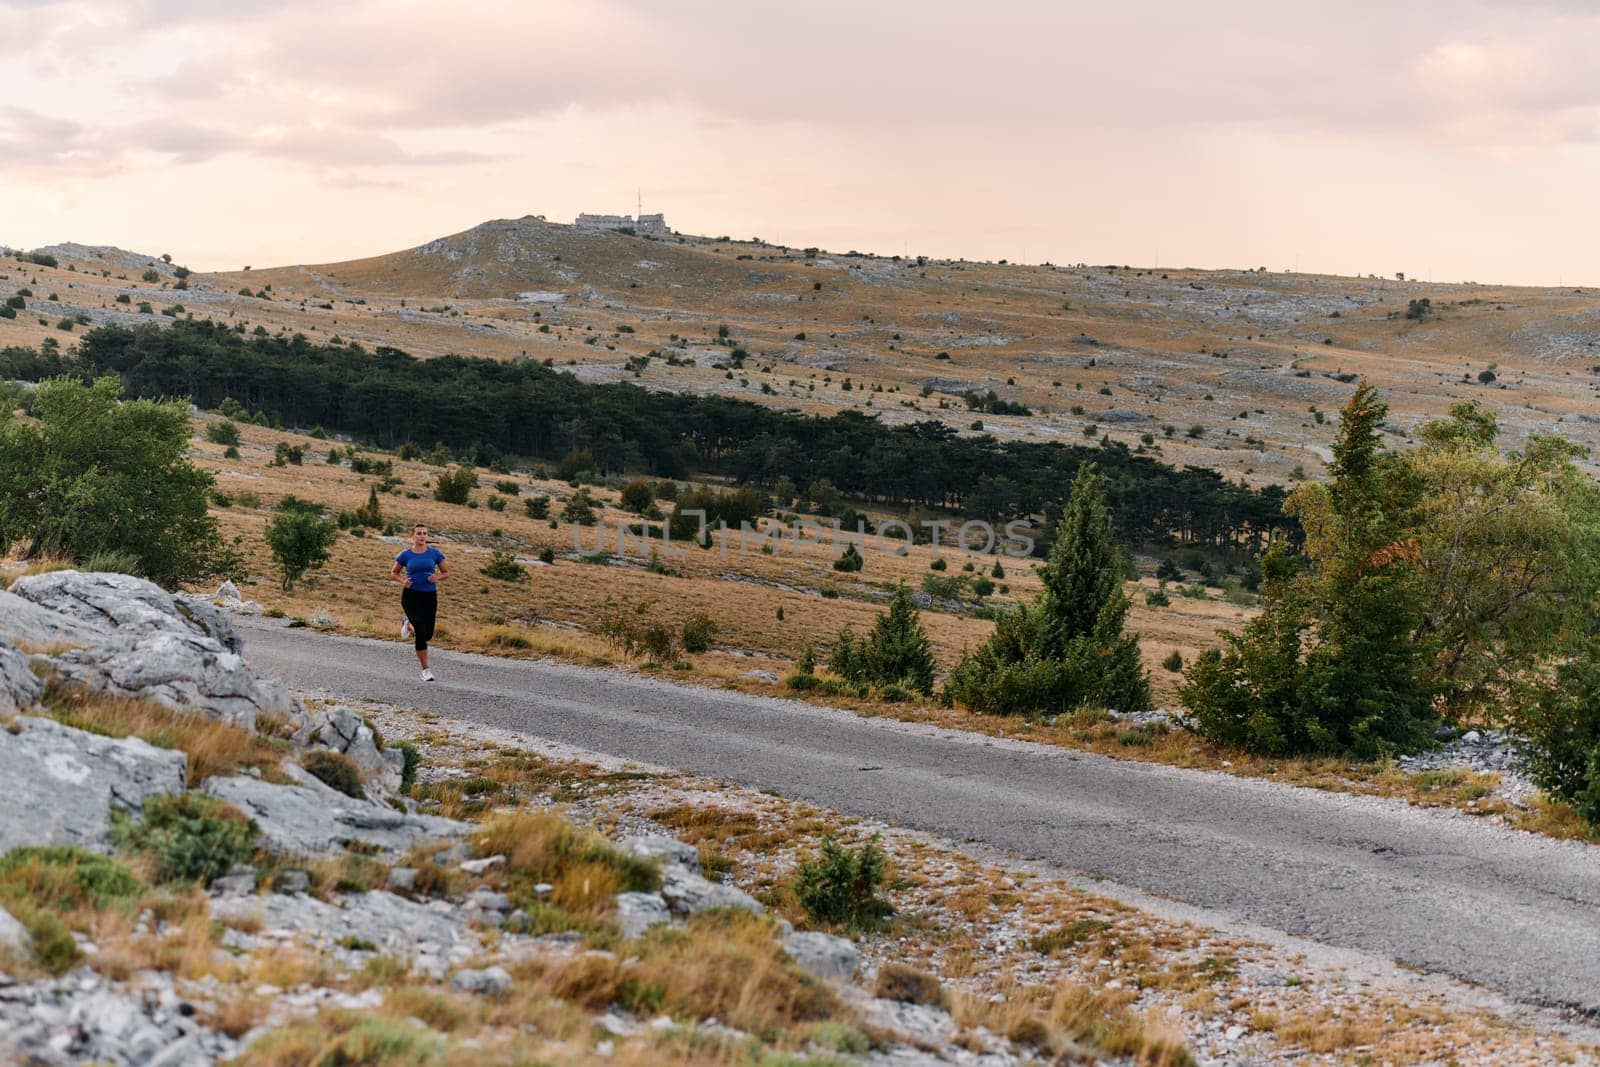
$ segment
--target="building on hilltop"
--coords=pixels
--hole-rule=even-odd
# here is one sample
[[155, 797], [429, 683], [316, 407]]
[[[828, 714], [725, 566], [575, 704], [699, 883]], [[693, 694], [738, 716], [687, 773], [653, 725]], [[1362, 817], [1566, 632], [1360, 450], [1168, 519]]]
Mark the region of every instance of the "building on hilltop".
[[648, 214], [640, 213], [637, 219], [629, 215], [609, 215], [582, 213], [577, 216], [574, 225], [581, 229], [604, 231], [615, 231], [630, 230], [639, 234], [665, 235], [669, 232], [662, 213]]

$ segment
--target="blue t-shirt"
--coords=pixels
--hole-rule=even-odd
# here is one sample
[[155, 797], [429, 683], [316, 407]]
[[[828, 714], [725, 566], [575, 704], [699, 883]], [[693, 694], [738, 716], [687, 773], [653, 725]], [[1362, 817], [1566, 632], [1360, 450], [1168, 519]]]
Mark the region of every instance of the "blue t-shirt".
[[432, 575], [438, 564], [444, 562], [445, 557], [436, 547], [430, 546], [424, 552], [418, 553], [408, 548], [399, 553], [396, 560], [406, 571], [411, 583], [409, 588], [421, 592], [435, 592], [437, 587], [432, 580]]

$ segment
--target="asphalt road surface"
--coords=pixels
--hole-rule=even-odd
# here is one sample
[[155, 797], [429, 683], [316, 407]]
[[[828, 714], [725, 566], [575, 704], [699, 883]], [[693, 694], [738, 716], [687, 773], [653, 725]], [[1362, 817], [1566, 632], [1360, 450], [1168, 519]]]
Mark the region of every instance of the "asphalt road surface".
[[1547, 840], [1449, 813], [1421, 811], [1396, 802], [1326, 793], [844, 713], [791, 701], [682, 686], [617, 671], [435, 651], [436, 683], [421, 684], [409, 644], [329, 636], [252, 621], [246, 628], [246, 654], [262, 670], [303, 692], [397, 703], [634, 760], [704, 774], [962, 841], [977, 841], [1244, 922], [1479, 982], [1521, 1001], [1600, 1018], [1600, 847]]

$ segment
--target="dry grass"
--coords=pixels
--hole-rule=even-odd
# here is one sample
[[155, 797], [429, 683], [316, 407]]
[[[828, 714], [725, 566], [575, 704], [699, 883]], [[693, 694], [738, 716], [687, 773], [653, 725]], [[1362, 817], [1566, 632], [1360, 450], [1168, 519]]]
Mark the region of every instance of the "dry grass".
[[193, 787], [212, 775], [237, 772], [251, 767], [275, 781], [277, 767], [288, 748], [287, 743], [195, 713], [173, 711], [152, 702], [93, 694], [76, 687], [52, 684], [47, 688], [44, 705], [48, 715], [68, 726], [111, 737], [136, 736], [157, 747], [184, 751], [188, 758], [188, 782]]

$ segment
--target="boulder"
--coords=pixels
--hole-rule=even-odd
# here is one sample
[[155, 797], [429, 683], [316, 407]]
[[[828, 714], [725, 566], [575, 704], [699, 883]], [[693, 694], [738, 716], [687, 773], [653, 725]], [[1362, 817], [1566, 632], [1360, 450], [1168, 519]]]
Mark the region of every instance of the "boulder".
[[665, 864], [662, 869], [661, 895], [675, 915], [687, 916], [715, 908], [738, 908], [762, 915], [766, 909], [760, 902], [736, 887], [710, 881], [697, 872], [678, 864]]
[[46, 608], [7, 591], [0, 591], [0, 636], [35, 651], [86, 644], [104, 638], [104, 630]]
[[64, 646], [69, 650], [50, 655], [61, 677], [97, 693], [153, 700], [175, 710], [200, 712], [252, 730], [259, 715], [297, 727], [304, 721], [304, 709], [281, 682], [260, 679], [239, 654], [242, 643], [225, 613], [203, 601], [174, 596], [150, 582], [123, 574], [60, 571], [17, 578], [8, 593], [0, 593], [0, 634], [43, 651]]
[[503, 968], [496, 965], [482, 969], [467, 969], [458, 971], [452, 976], [451, 985], [454, 990], [485, 996], [501, 996], [508, 992], [513, 984], [511, 975]]
[[32, 939], [26, 928], [2, 906], [0, 906], [0, 957], [9, 954], [18, 958], [27, 958], [32, 950]]
[[294, 737], [300, 747], [326, 747], [345, 755], [353, 762], [361, 773], [364, 781], [378, 785], [386, 792], [394, 792], [400, 788], [404, 764], [403, 753], [382, 749], [373, 728], [352, 709], [338, 704], [309, 714], [304, 724]]
[[845, 981], [852, 979], [860, 968], [861, 958], [856, 946], [847, 939], [822, 932], [808, 931], [790, 933], [783, 939], [783, 946], [794, 961], [803, 969], [820, 978]]
[[139, 812], [148, 796], [184, 791], [187, 776], [186, 757], [182, 751], [159, 749], [135, 737], [116, 739], [71, 728], [47, 719], [19, 715], [14, 721], [15, 733], [0, 729], [0, 780], [6, 790], [5, 803], [0, 804], [0, 854], [22, 845], [78, 845], [98, 848], [106, 843], [113, 808]]
[[92, 629], [126, 635], [156, 633], [199, 634], [215, 640], [230, 652], [237, 652], [243, 647], [226, 616], [216, 609], [186, 599], [180, 600], [146, 579], [118, 573], [90, 573], [68, 570], [21, 577], [11, 584], [11, 593]]
[[95, 693], [154, 701], [175, 711], [196, 712], [253, 731], [259, 718], [296, 725], [304, 721], [304, 709], [281, 682], [262, 680], [240, 656], [209, 637], [190, 632], [156, 631], [133, 636], [113, 637], [89, 646], [68, 650], [52, 659], [60, 676]]
[[659, 893], [625, 892], [615, 896], [615, 914], [624, 938], [633, 939], [641, 936], [651, 928], [669, 922], [672, 916], [663, 897]]
[[0, 715], [9, 715], [26, 710], [36, 705], [43, 691], [43, 683], [30, 667], [28, 660], [20, 651], [0, 637]]
[[368, 846], [390, 855], [400, 854], [424, 839], [464, 834], [467, 825], [440, 817], [405, 813], [383, 805], [350, 797], [329, 787], [294, 764], [285, 764], [283, 769], [295, 782], [283, 786], [247, 776], [213, 777], [201, 787], [207, 793], [237, 806], [257, 821], [263, 846], [282, 854], [312, 855], [342, 851], [350, 844]]
[[626, 838], [619, 842], [619, 847], [625, 852], [642, 858], [659, 860], [665, 863], [675, 863], [696, 868], [699, 863], [698, 849], [667, 834], [643, 834]]

